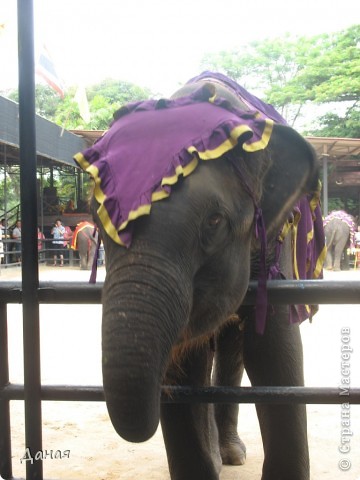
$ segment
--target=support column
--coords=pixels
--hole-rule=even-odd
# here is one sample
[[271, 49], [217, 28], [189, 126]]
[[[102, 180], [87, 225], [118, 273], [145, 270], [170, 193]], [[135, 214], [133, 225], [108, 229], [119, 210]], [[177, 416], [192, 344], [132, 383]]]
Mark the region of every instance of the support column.
[[323, 170], [322, 191], [323, 189], [323, 202], [322, 207], [323, 215], [326, 216], [328, 215], [328, 158], [329, 156], [327, 152], [327, 147], [328, 146], [324, 145], [324, 151], [322, 156]]
[[35, 95], [34, 40], [34, 27], [33, 0], [18, 0], [17, 4], [18, 14], [19, 97], [19, 130], [21, 205], [22, 227], [22, 293], [23, 315], [24, 367], [25, 438], [25, 451], [30, 453], [34, 461], [26, 461], [26, 480], [43, 480], [43, 463], [37, 452], [42, 452], [42, 423], [41, 400], [39, 301], [38, 296], [39, 283], [37, 253], [37, 193], [36, 170]]

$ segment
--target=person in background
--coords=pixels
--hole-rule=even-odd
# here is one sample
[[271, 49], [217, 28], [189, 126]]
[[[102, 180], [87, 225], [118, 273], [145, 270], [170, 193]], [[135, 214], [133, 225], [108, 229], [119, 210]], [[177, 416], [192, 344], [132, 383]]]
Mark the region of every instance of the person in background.
[[358, 226], [357, 229], [357, 231], [354, 236], [354, 243], [357, 248], [359, 248], [360, 246], [360, 226]]
[[73, 233], [70, 226], [65, 226], [64, 239], [64, 243], [63, 241], [64, 248], [67, 248], [72, 239]]
[[1, 258], [2, 258], [2, 263], [7, 263], [7, 259], [6, 252], [11, 249], [11, 244], [6, 243], [8, 238], [9, 238], [7, 224], [5, 217], [0, 222], [0, 231], [3, 241], [5, 238], [5, 242], [2, 241], [2, 250], [3, 254]]
[[357, 227], [357, 232], [355, 232], [354, 237], [355, 256], [355, 266], [358, 268], [360, 268], [360, 226]]
[[67, 203], [66, 207], [65, 208], [65, 213], [74, 213], [75, 209], [74, 201], [71, 198]]
[[73, 233], [70, 226], [64, 226], [65, 230], [64, 235], [64, 240], [63, 244], [64, 250], [64, 258], [65, 258], [67, 263], [69, 263], [69, 254], [72, 236], [73, 236]]
[[45, 240], [45, 236], [41, 231], [39, 227], [38, 227], [37, 231], [38, 247], [38, 256], [39, 260], [43, 258], [43, 251], [42, 253], [43, 245], [43, 240]]
[[60, 267], [64, 266], [64, 255], [63, 257], [64, 241], [65, 228], [62, 224], [61, 220], [57, 219], [54, 226], [51, 231], [52, 236], [53, 234], [52, 248], [54, 251], [54, 262], [53, 266], [57, 266], [57, 258], [59, 255], [60, 261]]
[[17, 221], [12, 233], [12, 237], [13, 239], [21, 241], [21, 221], [19, 220]]
[[12, 238], [14, 241], [12, 248], [16, 253], [15, 252], [16, 258], [15, 262], [21, 262], [21, 222], [22, 221], [18, 220], [12, 232]]
[[3, 263], [4, 263], [4, 247], [2, 239], [3, 237], [3, 230], [4, 229], [0, 228], [0, 264]]
[[6, 222], [4, 217], [2, 220], [1, 218], [0, 225], [0, 229], [2, 230], [2, 234], [5, 235], [6, 233]]

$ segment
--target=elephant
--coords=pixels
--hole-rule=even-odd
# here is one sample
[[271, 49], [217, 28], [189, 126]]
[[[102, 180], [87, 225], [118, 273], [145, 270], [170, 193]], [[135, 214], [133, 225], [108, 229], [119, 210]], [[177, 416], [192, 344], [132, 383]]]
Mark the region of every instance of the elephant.
[[[267, 305], [263, 284], [271, 266], [277, 262], [278, 231], [292, 215], [293, 205], [306, 194], [316, 190], [318, 177], [316, 160], [311, 146], [291, 128], [252, 113], [232, 88], [222, 84], [223, 76], [213, 73], [209, 79], [194, 79], [168, 99], [130, 104], [115, 113], [113, 126], [94, 146], [75, 156], [75, 161], [95, 179], [91, 209], [103, 240], [106, 256], [106, 276], [103, 288], [102, 359], [104, 394], [111, 422], [119, 435], [129, 442], [144, 442], [152, 436], [161, 422], [171, 480], [218, 480], [222, 464], [240, 465], [245, 462], [246, 449], [237, 432], [238, 405], [161, 403], [161, 385], [239, 385], [245, 367], [253, 385], [304, 385], [302, 347], [298, 323], [289, 323], [289, 307]], [[309, 480], [309, 458], [307, 442], [306, 409], [304, 405], [259, 405], [257, 409], [265, 452], [262, 480]], [[251, 279], [259, 279], [257, 306], [241, 306]], [[292, 275], [291, 239], [284, 242], [279, 262], [287, 275]], [[213, 129], [213, 115], [220, 119]], [[255, 134], [257, 121], [262, 133]]]
[[72, 239], [71, 245], [71, 249], [79, 251], [80, 263], [80, 269], [85, 270], [91, 270], [93, 265], [95, 253], [96, 253], [98, 241], [98, 232], [94, 224], [86, 221], [81, 221], [83, 222], [78, 223], [74, 232]]
[[340, 271], [341, 269], [341, 259], [344, 251], [345, 256], [345, 261], [348, 259], [346, 250], [347, 246], [354, 247], [354, 235], [356, 231], [356, 226], [354, 217], [344, 211], [331, 211], [324, 219], [324, 228], [326, 239], [327, 255], [326, 257], [325, 268], [329, 270]]

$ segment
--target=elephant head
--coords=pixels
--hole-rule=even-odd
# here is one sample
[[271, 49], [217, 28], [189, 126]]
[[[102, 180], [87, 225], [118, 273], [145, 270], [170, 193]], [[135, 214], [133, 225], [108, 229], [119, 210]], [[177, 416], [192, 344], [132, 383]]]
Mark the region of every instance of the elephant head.
[[[160, 389], [170, 363], [187, 350], [207, 341], [240, 305], [248, 287], [251, 258], [259, 247], [254, 235], [255, 213], [261, 207], [268, 237], [274, 236], [297, 199], [313, 186], [317, 176], [314, 154], [307, 142], [291, 128], [281, 125], [272, 125], [268, 143], [257, 150], [244, 149], [243, 132], [219, 157], [202, 161], [199, 152], [191, 152], [195, 162], [190, 172], [174, 166], [177, 173], [168, 184], [169, 188], [162, 199], [129, 211], [128, 217], [118, 222], [125, 233], [121, 240], [117, 236], [120, 230], [114, 227], [113, 217], [119, 212], [106, 207], [105, 182], [113, 176], [110, 171], [101, 179], [98, 173], [104, 165], [90, 166], [93, 151], [85, 153], [76, 160], [93, 175], [98, 189], [92, 201], [93, 212], [104, 242], [107, 272], [103, 290], [103, 318], [102, 335], [104, 392], [110, 417], [116, 430], [124, 439], [135, 442], [144, 441], [153, 435], [158, 425], [160, 408]], [[139, 134], [136, 112], [132, 119], [135, 123], [126, 130], [126, 139]], [[168, 141], [160, 129], [154, 141], [166, 150]], [[153, 128], [152, 120], [144, 120], [138, 140]], [[154, 143], [149, 140], [148, 148], [143, 151], [144, 163], [151, 157]], [[112, 138], [105, 136], [107, 151], [111, 150]], [[153, 108], [154, 104], [146, 104], [141, 111]], [[168, 122], [170, 128], [177, 129], [177, 124]], [[94, 156], [98, 161], [101, 144]], [[132, 188], [126, 180], [123, 189]], [[137, 166], [129, 164], [133, 174]]]

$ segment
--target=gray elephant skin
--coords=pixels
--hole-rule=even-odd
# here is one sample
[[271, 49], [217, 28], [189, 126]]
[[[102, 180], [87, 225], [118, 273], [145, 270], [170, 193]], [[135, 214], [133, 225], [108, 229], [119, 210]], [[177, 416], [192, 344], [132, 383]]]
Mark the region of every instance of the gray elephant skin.
[[[239, 385], [245, 367], [253, 386], [303, 386], [303, 361], [299, 325], [289, 323], [288, 306], [269, 306], [265, 333], [260, 335], [255, 332], [255, 307], [240, 307], [251, 279], [257, 280], [260, 267], [259, 243], [254, 237], [254, 202], [227, 157], [235, 155], [242, 166], [246, 181], [259, 200], [267, 230], [267, 265], [274, 260], [275, 237], [295, 202], [317, 184], [317, 168], [313, 151], [306, 141], [291, 128], [275, 124], [269, 145], [264, 151], [249, 153], [237, 147], [218, 160], [200, 163], [194, 172], [174, 185], [169, 198], [153, 203], [150, 215], [142, 216], [135, 220], [131, 247], [124, 248], [110, 238], [98, 216], [99, 205], [94, 197], [92, 204], [94, 218], [101, 232], [107, 259], [107, 272], [103, 290], [103, 321], [102, 328], [103, 378], [105, 397], [112, 424], [120, 436], [131, 442], [143, 442], [150, 438], [161, 423], [172, 480], [218, 480], [222, 464], [242, 464], [245, 460], [245, 446], [237, 434], [238, 405], [180, 404], [165, 404], [160, 402], [161, 385]], [[257, 409], [264, 449], [263, 480], [309, 480], [309, 461], [307, 441], [306, 410], [304, 405], [259, 405]], [[237, 98], [217, 86], [221, 93], [231, 101], [238, 102]], [[283, 268], [291, 273], [291, 265], [283, 254]], [[175, 97], [180, 97], [197, 86], [178, 91]]]
[[73, 235], [73, 239], [71, 248], [78, 251], [80, 259], [80, 270], [91, 270], [93, 263], [97, 247], [98, 236], [98, 232], [96, 231], [94, 236], [95, 225], [89, 222], [85, 221], [81, 222], [77, 225]]
[[337, 271], [341, 271], [341, 262], [343, 251], [345, 256], [345, 263], [348, 263], [348, 257], [346, 252], [346, 248], [349, 247], [350, 240], [350, 236], [353, 236], [355, 231], [355, 218], [343, 211], [337, 211], [335, 212], [331, 212], [328, 217], [325, 218], [324, 223], [324, 229], [326, 240], [327, 253], [325, 265], [326, 269]]

